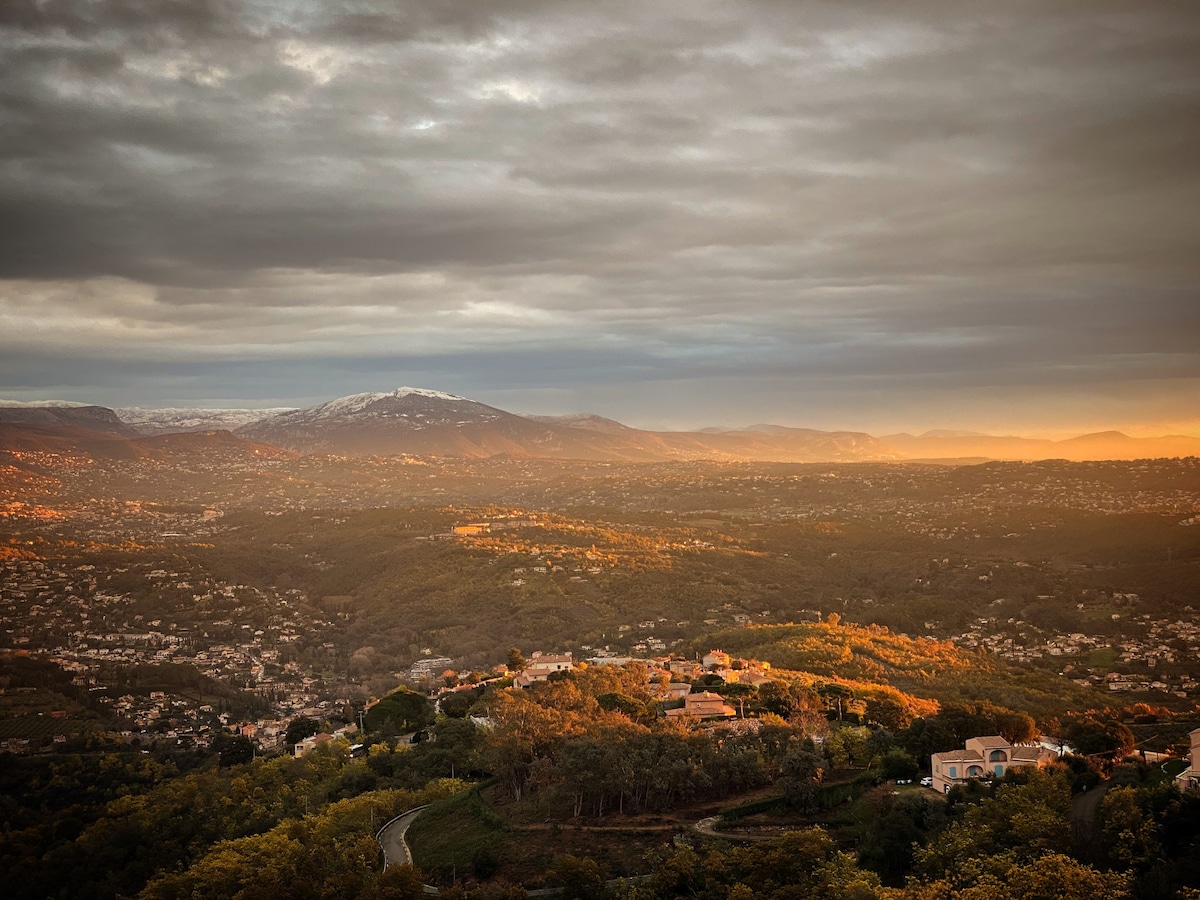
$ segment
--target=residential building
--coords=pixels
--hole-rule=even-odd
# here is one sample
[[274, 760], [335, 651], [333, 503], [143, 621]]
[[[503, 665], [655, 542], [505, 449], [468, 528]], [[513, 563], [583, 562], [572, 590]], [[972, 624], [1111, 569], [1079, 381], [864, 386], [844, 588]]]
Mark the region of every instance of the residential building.
[[569, 671], [573, 669], [574, 665], [571, 653], [559, 654], [546, 654], [539, 651], [534, 653], [528, 661], [525, 669], [515, 677], [513, 683], [515, 687], [526, 688], [537, 682], [546, 681], [551, 674], [562, 671]]
[[1190, 732], [1190, 765], [1177, 778], [1181, 788], [1200, 791], [1200, 727]]
[[683, 697], [685, 705], [681, 708], [666, 710], [666, 715], [671, 718], [686, 717], [701, 719], [726, 718], [733, 717], [736, 713], [733, 707], [725, 703], [724, 699], [721, 695], [707, 691], [695, 692]]
[[334, 740], [334, 736], [323, 732], [304, 739], [300, 742], [294, 745], [294, 756], [298, 758], [303, 756], [317, 747], [328, 743]]
[[988, 777], [1002, 777], [1010, 768], [1031, 766], [1042, 768], [1057, 757], [1052, 751], [1037, 744], [1014, 744], [999, 736], [983, 736], [967, 739], [963, 749], [931, 754], [932, 788], [944, 793], [949, 791], [952, 786], [965, 783], [968, 779]]
[[720, 650], [712, 650], [702, 658], [702, 666], [706, 669], [727, 669], [731, 664], [731, 659], [730, 654]]

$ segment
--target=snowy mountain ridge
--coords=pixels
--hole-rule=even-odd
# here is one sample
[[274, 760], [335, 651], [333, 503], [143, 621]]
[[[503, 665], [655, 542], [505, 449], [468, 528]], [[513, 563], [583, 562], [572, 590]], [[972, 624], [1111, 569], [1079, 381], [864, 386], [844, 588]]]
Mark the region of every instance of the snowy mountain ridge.
[[[317, 421], [328, 419], [337, 419], [362, 413], [384, 415], [391, 404], [385, 404], [374, 410], [367, 409], [383, 401], [400, 400], [412, 397], [455, 402], [476, 403], [463, 397], [435, 390], [403, 386], [389, 392], [366, 392], [342, 397], [305, 409], [294, 411], [303, 414], [304, 420]], [[293, 416], [293, 420], [298, 420], [301, 416]]]
[[293, 407], [253, 409], [203, 408], [183, 408], [177, 407], [157, 408], [125, 407], [114, 410], [120, 420], [146, 434], [153, 434], [184, 431], [231, 430], [271, 416], [291, 411]]

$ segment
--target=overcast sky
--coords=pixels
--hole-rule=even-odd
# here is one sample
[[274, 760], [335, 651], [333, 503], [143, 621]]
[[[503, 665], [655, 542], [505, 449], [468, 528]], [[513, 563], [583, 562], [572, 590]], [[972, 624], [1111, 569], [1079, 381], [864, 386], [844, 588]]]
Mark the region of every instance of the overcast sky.
[[109, 405], [295, 406], [404, 384], [447, 390], [518, 412], [596, 412], [644, 427], [740, 426], [761, 422], [882, 432], [943, 427], [1053, 434], [1120, 426], [1135, 433], [1200, 432], [1200, 19], [1194, 2], [953, 3], [667, 2], [236, 2], [232, 0], [3, 0], [0, 24], [0, 398], [81, 400]]

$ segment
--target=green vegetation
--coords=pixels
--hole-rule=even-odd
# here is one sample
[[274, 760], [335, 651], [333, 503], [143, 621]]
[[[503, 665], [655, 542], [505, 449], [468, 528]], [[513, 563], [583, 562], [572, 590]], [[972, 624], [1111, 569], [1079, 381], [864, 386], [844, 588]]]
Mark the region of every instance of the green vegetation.
[[[447, 877], [459, 871], [485, 877], [492, 875], [498, 860], [508, 855], [505, 824], [481, 799], [479, 788], [436, 802], [423, 812], [408, 832], [408, 843], [421, 868], [435, 876]], [[491, 865], [491, 871], [481, 871]]]
[[[296, 839], [315, 854], [318, 844], [328, 852], [322, 863], [334, 879], [346, 873], [329, 844], [350, 840], [368, 863], [354, 877], [367, 877], [374, 866], [373, 829], [401, 811], [461, 789], [461, 783], [424, 774], [438, 763], [415, 751], [403, 753], [378, 752], [368, 760], [351, 760], [342, 752], [315, 751], [300, 759], [285, 757], [219, 769], [195, 754], [163, 759], [136, 754], [0, 759], [6, 829], [0, 836], [0, 869], [10, 873], [5, 890], [14, 897], [70, 896], [84, 898], [136, 895], [148, 882], [183, 865], [181, 878], [160, 878], [151, 896], [191, 895], [193, 881], [210, 879], [204, 871], [226, 869], [230, 854], [251, 860]], [[234, 896], [211, 885], [196, 895]], [[214, 848], [222, 852], [210, 862], [203, 862]]]
[[433, 706], [427, 697], [406, 689], [400, 689], [386, 696], [368, 710], [364, 718], [364, 726], [368, 731], [394, 740], [398, 735], [418, 730], [433, 722]]

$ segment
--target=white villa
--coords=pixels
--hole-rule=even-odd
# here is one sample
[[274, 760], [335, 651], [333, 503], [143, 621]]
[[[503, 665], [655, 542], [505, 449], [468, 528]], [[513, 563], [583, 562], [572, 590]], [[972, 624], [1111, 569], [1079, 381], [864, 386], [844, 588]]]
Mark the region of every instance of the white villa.
[[953, 786], [974, 778], [1001, 777], [1009, 768], [1034, 766], [1041, 768], [1056, 758], [1056, 753], [1038, 744], [1013, 744], [1000, 736], [983, 736], [970, 739], [965, 742], [964, 749], [935, 753], [931, 755], [932, 787], [943, 794]]

